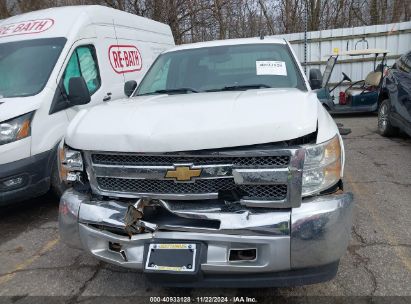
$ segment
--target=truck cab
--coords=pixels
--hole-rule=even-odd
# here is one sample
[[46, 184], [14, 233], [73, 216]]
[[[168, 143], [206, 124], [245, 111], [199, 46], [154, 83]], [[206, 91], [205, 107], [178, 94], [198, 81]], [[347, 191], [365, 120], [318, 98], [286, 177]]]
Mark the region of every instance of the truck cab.
[[288, 42], [272, 38], [248, 38], [182, 45], [164, 52], [157, 58], [131, 98], [81, 111], [71, 123], [59, 148], [61, 178], [71, 185], [60, 200], [59, 223], [61, 239], [72, 247], [82, 249], [103, 261], [143, 272], [147, 279], [166, 286], [191, 287], [255, 287], [290, 286], [315, 283], [331, 279], [335, 276], [341, 256], [345, 253], [350, 236], [353, 201], [353, 194], [343, 191], [344, 146], [336, 124], [321, 104], [312, 90]]

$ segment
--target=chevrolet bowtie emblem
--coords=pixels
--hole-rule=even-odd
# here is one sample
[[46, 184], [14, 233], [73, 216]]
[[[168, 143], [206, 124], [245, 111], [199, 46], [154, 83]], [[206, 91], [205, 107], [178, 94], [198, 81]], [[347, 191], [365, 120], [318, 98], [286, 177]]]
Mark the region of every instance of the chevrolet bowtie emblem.
[[176, 180], [177, 181], [190, 181], [195, 177], [199, 177], [201, 174], [202, 169], [192, 169], [188, 166], [179, 166], [172, 170], [168, 170], [165, 176], [165, 178], [172, 178]]

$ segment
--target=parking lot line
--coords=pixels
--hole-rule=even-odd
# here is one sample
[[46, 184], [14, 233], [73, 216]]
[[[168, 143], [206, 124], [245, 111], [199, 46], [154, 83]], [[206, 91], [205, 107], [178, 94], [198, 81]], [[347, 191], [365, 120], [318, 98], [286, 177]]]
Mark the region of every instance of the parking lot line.
[[38, 251], [31, 257], [16, 265], [14, 269], [7, 273], [1, 276], [0, 277], [0, 285], [5, 283], [12, 279], [16, 274], [19, 270], [22, 270], [29, 266], [44, 254], [51, 250], [56, 246], [59, 241], [59, 240], [58, 236], [57, 238], [49, 241]]
[[[368, 200], [364, 199], [365, 204], [368, 211], [369, 211], [374, 223], [379, 228], [380, 228], [385, 239], [391, 244], [396, 255], [400, 258], [401, 262], [405, 265], [408, 270], [411, 271], [411, 260], [408, 256], [404, 248], [400, 247], [398, 242], [394, 236], [386, 229], [387, 225], [384, 224], [382, 218], [378, 215], [378, 211], [374, 208], [372, 204], [369, 204]], [[353, 182], [351, 174], [347, 172], [345, 176], [346, 176], [348, 182], [351, 186], [356, 194], [361, 197], [370, 196], [366, 189], [366, 187], [361, 188], [357, 186], [356, 182]]]

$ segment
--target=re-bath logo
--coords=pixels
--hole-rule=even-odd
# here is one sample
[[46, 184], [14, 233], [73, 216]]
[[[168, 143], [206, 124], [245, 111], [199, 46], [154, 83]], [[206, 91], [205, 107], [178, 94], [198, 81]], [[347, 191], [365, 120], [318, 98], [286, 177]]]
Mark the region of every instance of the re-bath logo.
[[54, 25], [54, 19], [38, 19], [36, 20], [32, 20], [15, 23], [10, 24], [0, 25], [0, 37], [5, 37], [17, 35], [31, 34], [35, 34], [47, 31], [49, 29]]
[[109, 60], [112, 67], [115, 72], [119, 74], [133, 72], [138, 71], [142, 69], [142, 57], [139, 50], [135, 46], [131, 45], [111, 45], [109, 48]]

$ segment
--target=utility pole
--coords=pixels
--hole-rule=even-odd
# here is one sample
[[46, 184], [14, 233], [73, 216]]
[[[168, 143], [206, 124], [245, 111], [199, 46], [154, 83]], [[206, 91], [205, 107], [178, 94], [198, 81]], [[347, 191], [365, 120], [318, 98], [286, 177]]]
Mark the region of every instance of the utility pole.
[[305, 10], [304, 27], [304, 72], [307, 76], [307, 38], [308, 20], [308, 0], [305, 0], [305, 7], [304, 12]]

